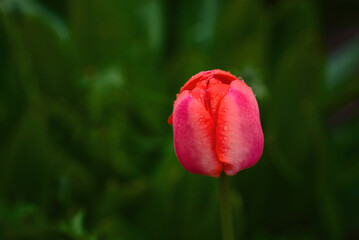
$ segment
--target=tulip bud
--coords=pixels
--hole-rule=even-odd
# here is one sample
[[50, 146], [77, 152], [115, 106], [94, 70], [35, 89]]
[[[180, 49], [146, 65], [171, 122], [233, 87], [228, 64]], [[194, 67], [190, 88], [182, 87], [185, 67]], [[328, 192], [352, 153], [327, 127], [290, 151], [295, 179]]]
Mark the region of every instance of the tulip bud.
[[258, 105], [255, 97], [250, 87], [247, 86], [241, 78], [239, 79], [227, 72], [220, 70], [212, 70], [198, 73], [189, 80], [181, 89], [174, 104], [173, 112], [168, 121], [173, 126], [174, 138], [174, 146], [177, 157], [184, 168], [192, 173], [205, 175], [215, 177], [219, 177], [222, 170], [228, 175], [234, 175], [240, 170], [251, 167], [258, 161], [262, 154], [264, 139], [260, 121]]

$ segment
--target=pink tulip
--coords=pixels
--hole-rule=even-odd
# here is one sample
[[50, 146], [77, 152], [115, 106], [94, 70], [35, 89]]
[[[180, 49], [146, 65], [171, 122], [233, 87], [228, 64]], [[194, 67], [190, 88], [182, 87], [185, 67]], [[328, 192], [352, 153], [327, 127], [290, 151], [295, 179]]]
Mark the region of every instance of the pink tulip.
[[174, 104], [173, 112], [168, 121], [173, 126], [175, 151], [178, 159], [185, 169], [192, 173], [205, 175], [215, 177], [219, 177], [222, 170], [228, 175], [234, 175], [240, 170], [254, 166], [262, 155], [264, 139], [260, 121], [258, 105], [255, 97], [250, 87], [247, 86], [241, 78], [239, 79], [227, 72], [220, 70], [212, 70], [198, 73], [189, 80], [181, 89]]

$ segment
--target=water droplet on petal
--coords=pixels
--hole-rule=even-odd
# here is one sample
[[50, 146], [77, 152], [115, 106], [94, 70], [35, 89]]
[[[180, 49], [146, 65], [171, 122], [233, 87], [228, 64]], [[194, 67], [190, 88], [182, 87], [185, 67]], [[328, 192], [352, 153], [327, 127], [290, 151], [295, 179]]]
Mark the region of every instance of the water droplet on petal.
[[228, 129], [227, 125], [226, 127], [225, 125], [223, 129], [225, 130], [223, 131], [225, 131], [229, 130]]

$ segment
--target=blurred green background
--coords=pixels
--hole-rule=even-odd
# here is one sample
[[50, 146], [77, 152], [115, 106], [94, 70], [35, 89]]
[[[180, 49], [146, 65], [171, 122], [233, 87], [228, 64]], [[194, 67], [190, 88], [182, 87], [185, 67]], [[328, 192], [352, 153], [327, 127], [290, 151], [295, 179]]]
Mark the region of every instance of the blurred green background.
[[354, 0], [330, 1], [191, 0], [175, 1], [153, 0], [104, 1], [86, 0], [0, 0], [0, 239], [221, 239], [218, 179], [187, 173], [179, 163], [174, 153], [171, 126], [166, 123], [176, 94], [189, 78], [200, 71], [219, 68], [243, 77], [257, 95], [265, 138], [264, 154], [257, 165], [231, 178], [235, 234], [238, 239], [359, 239], [359, 2]]

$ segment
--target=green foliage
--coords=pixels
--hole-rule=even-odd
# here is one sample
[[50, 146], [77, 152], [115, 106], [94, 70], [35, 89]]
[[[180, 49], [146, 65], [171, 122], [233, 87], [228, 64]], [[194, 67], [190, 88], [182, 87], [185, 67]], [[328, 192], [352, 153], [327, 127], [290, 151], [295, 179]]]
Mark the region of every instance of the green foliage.
[[[167, 123], [175, 96], [181, 86], [198, 71], [220, 68], [243, 78], [258, 96], [265, 139], [265, 147], [262, 159], [256, 166], [231, 178], [235, 235], [240, 239], [354, 239], [358, 237], [359, 163], [358, 65], [359, 61], [358, 36], [345, 41], [338, 47], [326, 47], [325, 39], [331, 32], [330, 21], [324, 17], [330, 7], [311, 1], [210, 0], [194, 1], [162, 1], [158, 0], [110, 1], [81, 0], [69, 1], [1, 0], [0, 8], [0, 239], [220, 239], [218, 179], [190, 174], [181, 167], [174, 153], [171, 127]], [[351, 8], [359, 6], [356, 2], [344, 1]], [[335, 14], [337, 18], [347, 15], [344, 11]]]

